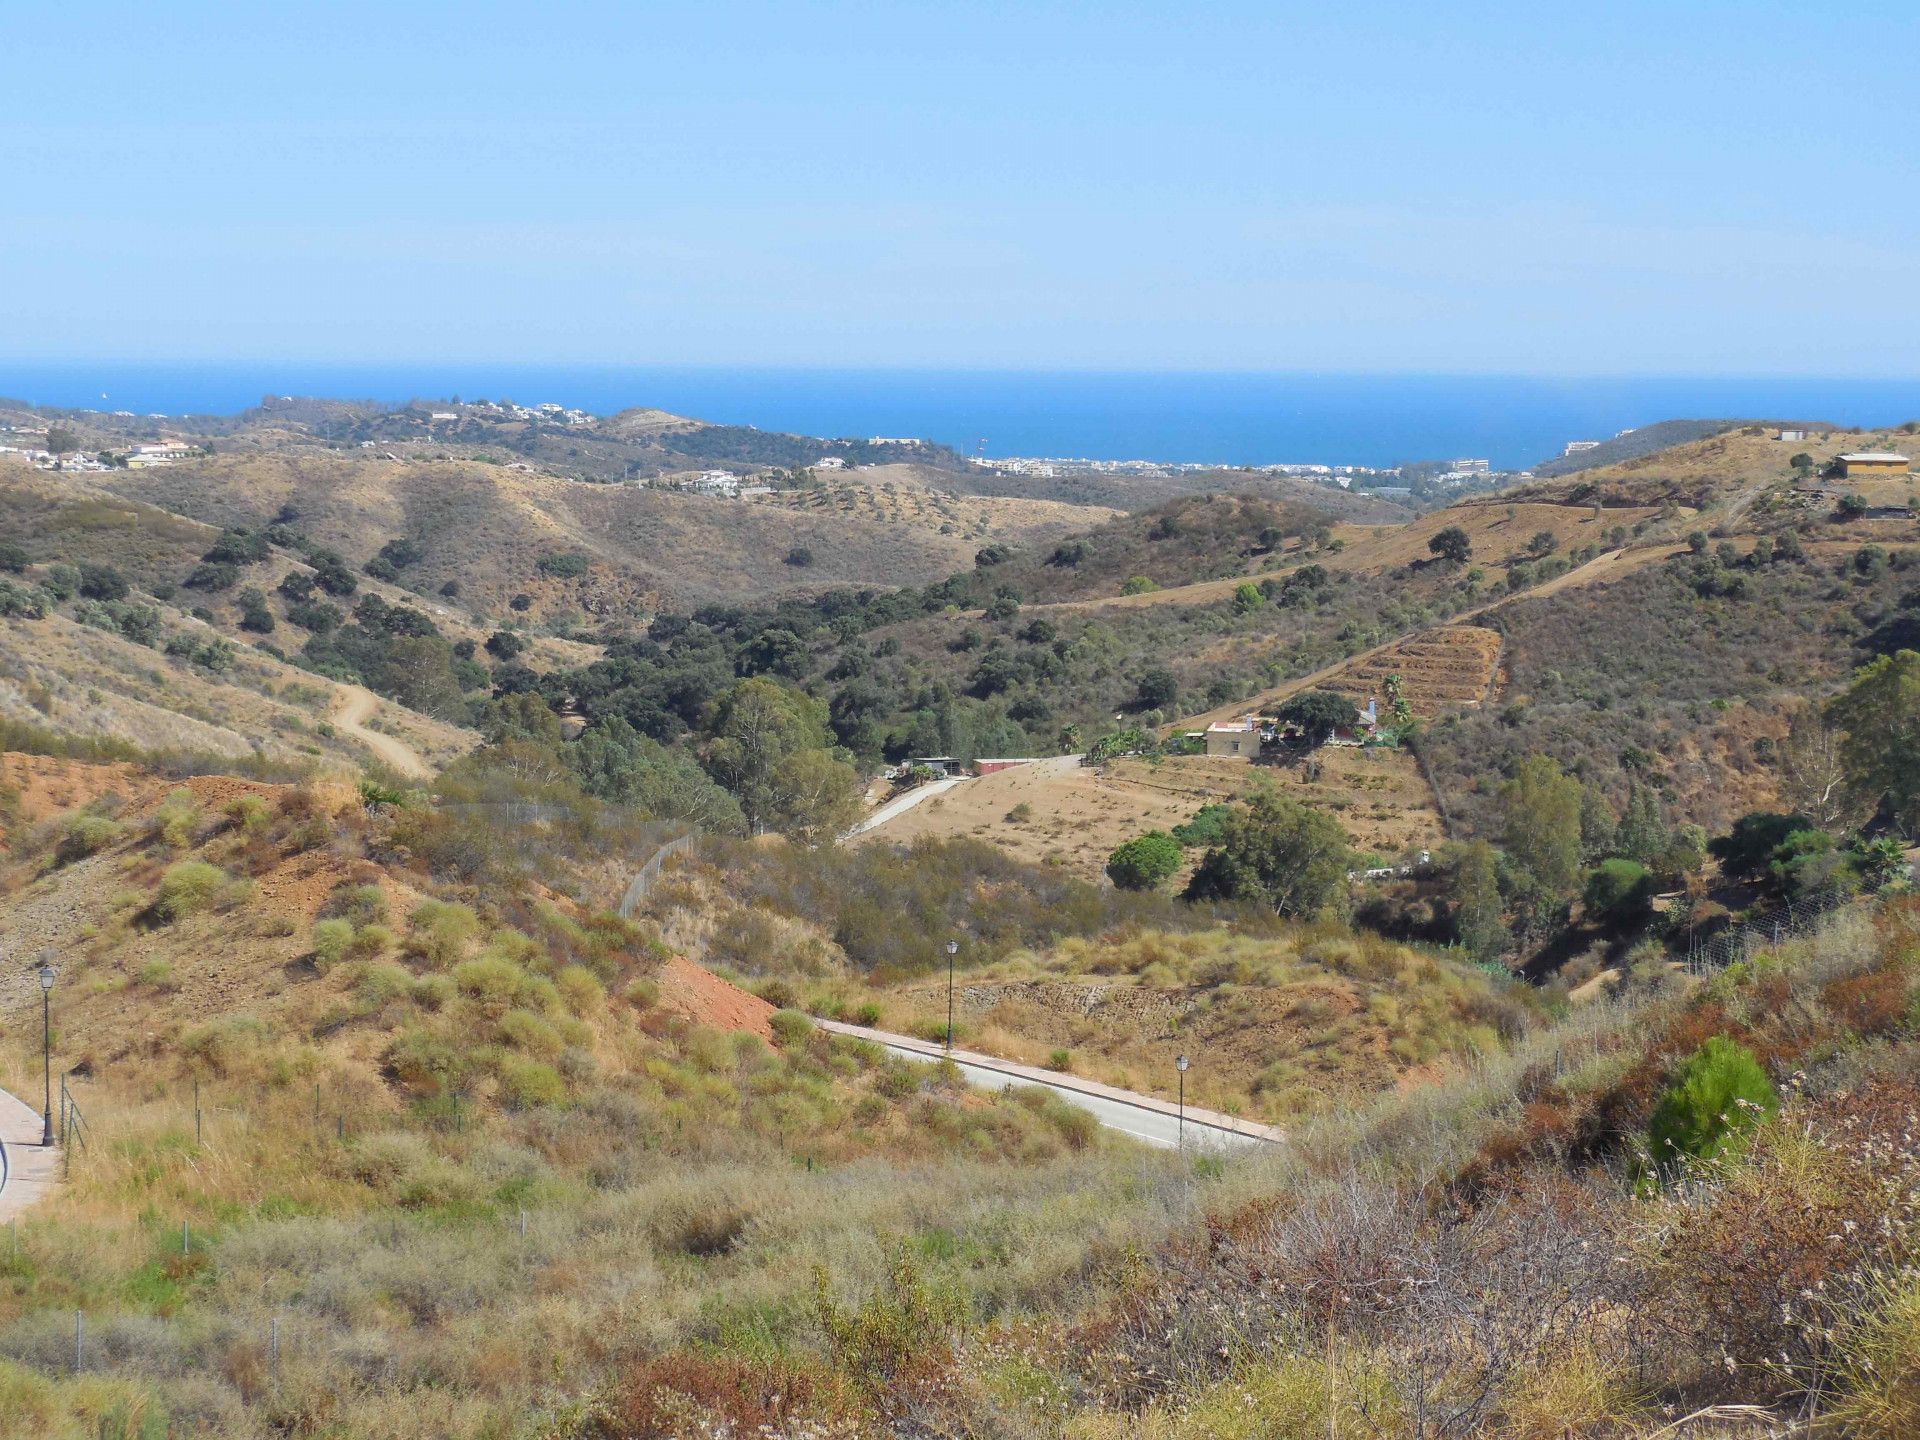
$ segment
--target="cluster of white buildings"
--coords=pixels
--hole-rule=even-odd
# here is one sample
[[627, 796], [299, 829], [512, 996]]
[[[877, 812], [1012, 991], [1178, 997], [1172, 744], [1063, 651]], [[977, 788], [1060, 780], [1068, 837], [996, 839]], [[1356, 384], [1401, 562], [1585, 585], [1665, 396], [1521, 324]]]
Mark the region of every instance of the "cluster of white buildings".
[[[463, 409], [491, 419], [530, 420], [577, 426], [591, 423], [597, 418], [589, 412], [552, 402], [543, 402], [529, 407], [510, 402], [477, 401], [464, 404]], [[458, 410], [432, 411], [429, 417], [430, 423], [456, 422], [463, 417]]]
[[740, 476], [727, 471], [714, 469], [670, 483], [687, 492], [716, 498], [751, 499], [774, 494], [773, 486], [744, 482]]
[[[19, 444], [0, 443], [0, 453], [21, 456], [38, 469], [68, 472], [101, 472], [115, 467], [94, 454], [69, 451], [57, 456], [45, 447], [46, 427], [0, 426], [0, 434]], [[165, 440], [137, 444], [124, 451], [101, 452], [120, 455], [127, 468], [144, 468], [174, 463], [198, 452], [199, 447], [186, 441]]]

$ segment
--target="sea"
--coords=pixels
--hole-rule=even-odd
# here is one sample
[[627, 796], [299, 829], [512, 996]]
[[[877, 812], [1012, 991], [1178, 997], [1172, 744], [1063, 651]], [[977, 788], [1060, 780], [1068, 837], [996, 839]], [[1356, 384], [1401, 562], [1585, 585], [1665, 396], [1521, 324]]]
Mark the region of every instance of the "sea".
[[0, 362], [0, 396], [36, 404], [175, 415], [236, 413], [273, 394], [400, 402], [412, 399], [510, 399], [525, 405], [549, 401], [602, 414], [640, 405], [717, 422], [828, 437], [914, 437], [940, 441], [964, 454], [1239, 465], [1305, 463], [1389, 466], [1415, 460], [1486, 458], [1497, 468], [1520, 469], [1559, 454], [1570, 440], [1601, 440], [1654, 421], [1679, 418], [1753, 418], [1881, 427], [1920, 417], [1920, 381], [1759, 377], [1556, 378], [1488, 375], [784, 368], [478, 363], [391, 365], [283, 362]]

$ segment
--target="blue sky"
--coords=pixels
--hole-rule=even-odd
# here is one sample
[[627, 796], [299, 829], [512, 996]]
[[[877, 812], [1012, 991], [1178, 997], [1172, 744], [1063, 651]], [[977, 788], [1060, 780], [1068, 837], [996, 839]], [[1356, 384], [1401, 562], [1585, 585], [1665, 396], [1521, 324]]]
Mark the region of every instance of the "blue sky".
[[669, 364], [1920, 376], [1920, 193], [1909, 88], [1890, 58], [1920, 53], [1920, 8], [1908, 3], [1219, 3], [427, 5], [4, 5], [6, 91], [0, 127], [0, 355], [24, 358], [596, 361]]

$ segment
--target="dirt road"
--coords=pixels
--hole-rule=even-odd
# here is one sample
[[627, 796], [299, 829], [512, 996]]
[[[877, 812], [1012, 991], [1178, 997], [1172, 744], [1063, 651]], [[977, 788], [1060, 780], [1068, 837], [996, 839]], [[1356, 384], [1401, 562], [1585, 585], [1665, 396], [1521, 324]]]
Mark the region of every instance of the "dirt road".
[[396, 772], [414, 779], [431, 779], [435, 771], [418, 753], [401, 740], [370, 728], [366, 723], [378, 710], [381, 701], [371, 691], [356, 685], [338, 684], [336, 701], [330, 717], [335, 728], [359, 741]]
[[1201, 729], [1212, 723], [1229, 721], [1251, 712], [1266, 711], [1280, 701], [1326, 681], [1353, 666], [1385, 652], [1409, 638], [1432, 631], [1462, 625], [1515, 603], [1548, 597], [1569, 589], [1611, 582], [1655, 562], [1662, 561], [1687, 550], [1685, 545], [1658, 545], [1643, 548], [1607, 551], [1581, 566], [1534, 587], [1496, 599], [1453, 616], [1443, 624], [1410, 631], [1306, 675], [1288, 681], [1255, 695], [1185, 719], [1168, 730]]

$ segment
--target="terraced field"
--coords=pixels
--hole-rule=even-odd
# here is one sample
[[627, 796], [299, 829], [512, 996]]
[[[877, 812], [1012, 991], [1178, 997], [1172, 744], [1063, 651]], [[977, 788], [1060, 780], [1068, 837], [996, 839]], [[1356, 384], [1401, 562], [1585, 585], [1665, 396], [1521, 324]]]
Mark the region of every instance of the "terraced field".
[[1455, 626], [1425, 632], [1356, 659], [1316, 687], [1347, 695], [1363, 708], [1370, 697], [1384, 701], [1387, 676], [1400, 675], [1405, 696], [1416, 717], [1428, 718], [1450, 708], [1477, 705], [1486, 697], [1493, 680], [1502, 642], [1497, 631], [1477, 626]]

